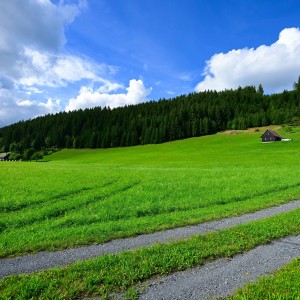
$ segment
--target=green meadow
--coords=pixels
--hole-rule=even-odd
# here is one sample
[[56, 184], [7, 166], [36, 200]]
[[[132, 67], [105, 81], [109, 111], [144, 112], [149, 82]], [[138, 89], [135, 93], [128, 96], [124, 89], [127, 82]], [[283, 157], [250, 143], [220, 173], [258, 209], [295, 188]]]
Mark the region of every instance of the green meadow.
[[5, 257], [43, 250], [52, 250], [105, 242], [112, 239], [130, 236], [237, 215], [286, 202], [300, 197], [300, 134], [298, 129], [291, 133], [279, 132], [294, 141], [262, 144], [259, 137], [263, 132], [246, 132], [235, 134], [219, 134], [162, 144], [110, 149], [80, 150], [66, 149], [49, 156], [39, 162], [0, 162], [1, 185], [0, 194], [0, 257]]

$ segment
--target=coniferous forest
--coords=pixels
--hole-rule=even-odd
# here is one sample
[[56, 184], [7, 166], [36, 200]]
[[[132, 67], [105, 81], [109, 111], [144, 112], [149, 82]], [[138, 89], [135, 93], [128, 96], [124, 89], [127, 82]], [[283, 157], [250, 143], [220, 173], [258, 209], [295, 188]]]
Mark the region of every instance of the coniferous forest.
[[0, 152], [11, 152], [17, 154], [22, 158], [29, 159], [32, 154], [46, 148], [103, 148], [139, 145], [154, 143], [161, 143], [181, 139], [211, 134], [221, 131], [230, 129], [235, 130], [274, 124], [287, 124], [299, 121], [300, 113], [300, 93], [297, 87], [292, 91], [285, 91], [279, 94], [265, 95], [261, 84], [258, 89], [252, 86], [219, 92], [209, 91], [179, 96], [168, 100], [164, 99], [112, 109], [108, 107], [87, 109], [69, 112], [64, 112], [45, 116], [26, 121], [22, 121], [0, 129]]

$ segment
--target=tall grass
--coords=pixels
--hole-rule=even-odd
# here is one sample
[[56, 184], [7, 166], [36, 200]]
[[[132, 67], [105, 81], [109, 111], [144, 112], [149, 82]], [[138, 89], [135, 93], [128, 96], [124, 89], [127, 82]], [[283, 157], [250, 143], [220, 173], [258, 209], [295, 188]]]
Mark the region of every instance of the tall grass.
[[47, 157], [47, 161], [35, 163], [0, 162], [1, 183], [0, 196], [0, 258], [23, 253], [65, 248], [83, 244], [100, 243], [116, 238], [124, 237], [236, 215], [285, 202], [300, 197], [300, 162], [299, 157], [300, 135], [296, 132], [288, 134], [294, 142], [265, 144], [260, 143], [260, 133], [248, 133], [233, 135], [221, 134], [163, 144], [102, 150], [64, 150]]

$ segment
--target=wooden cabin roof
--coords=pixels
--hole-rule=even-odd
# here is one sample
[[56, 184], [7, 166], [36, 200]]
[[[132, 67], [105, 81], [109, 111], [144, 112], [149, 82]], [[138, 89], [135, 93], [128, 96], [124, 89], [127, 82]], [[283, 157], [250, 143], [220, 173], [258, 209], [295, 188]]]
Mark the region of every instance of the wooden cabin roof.
[[269, 130], [264, 131], [266, 132], [261, 136], [261, 138], [268, 132], [270, 132], [272, 135], [281, 139], [283, 139], [283, 137], [279, 134], [278, 133], [268, 129]]

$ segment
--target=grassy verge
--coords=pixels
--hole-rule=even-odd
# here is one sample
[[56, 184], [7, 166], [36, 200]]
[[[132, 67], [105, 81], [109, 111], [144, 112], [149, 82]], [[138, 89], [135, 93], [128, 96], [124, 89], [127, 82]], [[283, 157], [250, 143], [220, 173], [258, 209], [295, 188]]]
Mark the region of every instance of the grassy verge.
[[263, 277], [258, 280], [258, 282], [248, 284], [244, 287], [242, 289], [238, 290], [236, 294], [227, 299], [234, 300], [255, 300], [260, 299], [279, 300], [277, 299], [283, 300], [300, 299], [300, 258], [294, 260], [294, 261], [272, 275], [267, 277]]
[[267, 243], [272, 240], [289, 235], [300, 234], [300, 209], [267, 219], [246, 224], [222, 231], [199, 236], [186, 240], [165, 245], [157, 245], [152, 247], [131, 252], [126, 252], [115, 255], [105, 255], [99, 258], [75, 264], [66, 268], [51, 270], [30, 275], [13, 276], [0, 281], [0, 299], [74, 299], [86, 296], [108, 295], [109, 293], [127, 289], [139, 282], [157, 275], [169, 274], [176, 271], [183, 270], [202, 264], [206, 261], [222, 257], [227, 257], [253, 248], [258, 245]]

